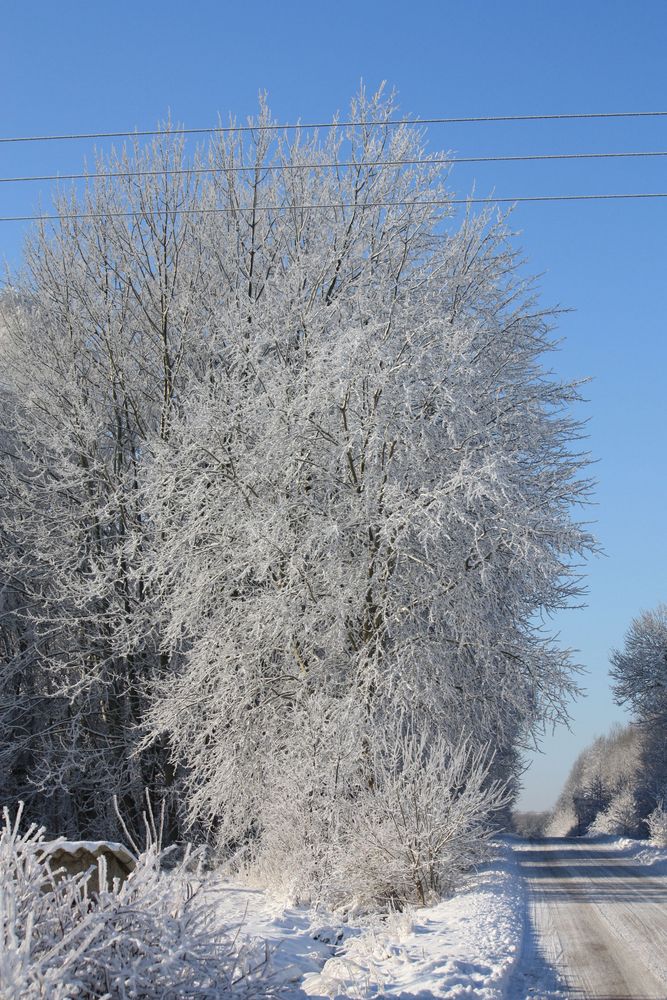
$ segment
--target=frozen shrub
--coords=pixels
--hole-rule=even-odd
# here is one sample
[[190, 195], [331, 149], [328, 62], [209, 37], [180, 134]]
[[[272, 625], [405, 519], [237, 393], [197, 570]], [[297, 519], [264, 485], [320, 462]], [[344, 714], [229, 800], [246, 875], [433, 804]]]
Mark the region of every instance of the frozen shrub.
[[388, 905], [399, 908], [407, 904], [426, 905], [454, 888], [464, 873], [486, 857], [488, 841], [494, 832], [493, 817], [507, 802], [502, 783], [489, 781], [489, 762], [481, 752], [475, 751], [465, 741], [452, 748], [443, 740], [428, 741], [414, 736], [405, 736], [393, 745], [375, 749], [368, 785], [349, 810], [347, 823], [341, 826], [337, 862], [329, 883], [330, 896], [347, 895], [363, 906]]
[[176, 1000], [181, 997], [220, 998], [236, 996], [272, 995], [266, 984], [257, 985], [266, 972], [267, 953], [257, 945], [242, 949], [217, 925], [213, 906], [201, 892], [200, 856], [192, 851], [168, 873], [162, 869], [163, 852], [151, 845], [139, 858], [134, 872], [121, 886], [117, 879], [109, 886], [102, 859], [99, 893], [88, 893], [86, 872], [75, 876], [52, 871], [41, 830], [32, 825], [24, 834], [19, 831], [21, 809], [13, 823], [6, 809], [0, 840], [0, 996], [5, 1000], [70, 1000], [96, 997]]
[[649, 838], [653, 844], [663, 847], [667, 847], [667, 810], [661, 801], [646, 819], [646, 823], [649, 833]]
[[455, 744], [429, 733], [414, 735], [415, 724], [404, 717], [383, 720], [385, 724], [366, 729], [363, 709], [315, 695], [295, 711], [293, 731], [266, 772], [267, 779], [258, 832], [246, 855], [250, 875], [296, 902], [321, 902], [333, 907], [357, 905], [365, 909], [422, 905], [451, 890], [464, 872], [481, 860], [493, 830], [493, 816], [507, 804], [504, 786], [490, 777], [491, 757], [464, 741]]

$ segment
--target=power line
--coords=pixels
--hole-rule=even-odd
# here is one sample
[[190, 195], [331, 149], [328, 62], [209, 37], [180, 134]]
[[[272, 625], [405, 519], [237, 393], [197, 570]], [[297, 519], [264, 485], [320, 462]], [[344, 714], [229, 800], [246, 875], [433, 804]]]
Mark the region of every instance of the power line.
[[667, 192], [637, 192], [633, 193], [603, 193], [568, 195], [545, 195], [490, 198], [471, 198], [403, 201], [381, 201], [363, 204], [345, 203], [331, 203], [252, 205], [227, 208], [168, 209], [164, 211], [116, 211], [96, 213], [84, 213], [11, 216], [0, 216], [0, 222], [52, 222], [95, 219], [160, 217], [165, 213], [170, 216], [183, 215], [206, 215], [246, 213], [260, 211], [286, 211], [347, 209], [366, 210], [388, 207], [445, 207], [457, 205], [482, 204], [492, 205], [503, 204], [608, 200], [667, 199]]
[[50, 141], [121, 138], [173, 135], [187, 135], [268, 131], [283, 131], [299, 129], [321, 129], [356, 127], [396, 127], [404, 125], [424, 125], [548, 121], [667, 117], [667, 111], [640, 111], [636, 112], [613, 112], [480, 116], [375, 120], [367, 121], [353, 120], [301, 123], [272, 123], [240, 126], [236, 125], [193, 128], [176, 128], [79, 133], [73, 133], [0, 137], [0, 143], [44, 142]]
[[[597, 159], [665, 157], [667, 151], [614, 151], [608, 152], [588, 152], [481, 156], [463, 157], [441, 157], [414, 159], [380, 160], [361, 164], [356, 161], [327, 161], [319, 163], [304, 163], [268, 164], [261, 167], [261, 171], [291, 171], [357, 167], [396, 167], [414, 165], [428, 166], [481, 163]], [[226, 172], [256, 172], [257, 166], [245, 166], [182, 168], [169, 168], [150, 170], [123, 170], [106, 172], [53, 174], [0, 177], [0, 183], [42, 182], [49, 181], [106, 179], [174, 175], [199, 175]]]

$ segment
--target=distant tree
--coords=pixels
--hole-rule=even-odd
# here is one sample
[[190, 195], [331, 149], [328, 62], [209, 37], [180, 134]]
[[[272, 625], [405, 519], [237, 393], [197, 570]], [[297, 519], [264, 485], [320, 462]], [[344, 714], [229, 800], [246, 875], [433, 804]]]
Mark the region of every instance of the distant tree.
[[598, 835], [634, 836], [638, 833], [640, 823], [637, 810], [637, 805], [634, 791], [629, 788], [625, 788], [612, 798], [608, 805], [599, 812], [588, 828], [588, 832]]
[[646, 819], [646, 824], [651, 841], [658, 846], [667, 847], [667, 810], [664, 803], [660, 802]]
[[633, 620], [626, 635], [623, 649], [612, 651], [610, 672], [613, 682], [613, 693], [618, 704], [629, 706], [642, 733], [642, 781], [637, 790], [640, 798], [640, 811], [644, 816], [667, 796], [667, 605], [661, 602], [655, 609], [643, 612]]
[[667, 721], [667, 604], [661, 603], [655, 609], [643, 612], [633, 620], [626, 635], [624, 649], [612, 651], [610, 675], [613, 681], [613, 691], [617, 703], [630, 706], [638, 721], [655, 723], [664, 726]]

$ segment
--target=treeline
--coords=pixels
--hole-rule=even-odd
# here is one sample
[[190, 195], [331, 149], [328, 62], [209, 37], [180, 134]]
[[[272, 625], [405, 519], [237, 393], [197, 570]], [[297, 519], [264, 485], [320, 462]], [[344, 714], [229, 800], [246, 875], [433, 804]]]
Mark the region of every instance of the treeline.
[[118, 838], [112, 796], [131, 829], [140, 829], [145, 788], [166, 808], [168, 840], [194, 835], [295, 894], [422, 901], [445, 888], [476, 855], [517, 785], [521, 746], [546, 722], [562, 721], [573, 685], [569, 655], [534, 625], [538, 612], [567, 607], [578, 594], [577, 560], [593, 543], [571, 512], [588, 494], [569, 410], [578, 388], [550, 379], [543, 366], [554, 315], [535, 302], [503, 220], [468, 215], [454, 227], [442, 168], [427, 157], [419, 127], [390, 125], [392, 101], [361, 95], [352, 106], [352, 126], [319, 135], [276, 133], [267, 108], [249, 128], [218, 133], [191, 158], [171, 134], [100, 161], [83, 195], [61, 197], [57, 225], [41, 225], [27, 242], [24, 273], [13, 278], [2, 299], [0, 402], [0, 786], [5, 803], [26, 802], [26, 814], [56, 835]]
[[657, 843], [667, 844], [667, 606], [661, 603], [654, 610], [643, 613], [633, 620], [622, 650], [615, 650], [611, 656], [611, 673], [614, 695], [618, 704], [628, 706], [633, 716], [632, 724], [614, 726], [608, 735], [599, 737], [579, 755], [573, 766], [553, 811], [542, 814], [521, 814], [515, 818], [515, 827], [522, 835], [579, 836], [586, 834], [610, 834], [634, 837], [649, 837]]
[[580, 836], [586, 833], [612, 834], [634, 836], [644, 833], [637, 797], [642, 765], [641, 735], [634, 726], [614, 726], [608, 735], [599, 737], [579, 755], [573, 766], [553, 811], [545, 825], [545, 833], [550, 836]]

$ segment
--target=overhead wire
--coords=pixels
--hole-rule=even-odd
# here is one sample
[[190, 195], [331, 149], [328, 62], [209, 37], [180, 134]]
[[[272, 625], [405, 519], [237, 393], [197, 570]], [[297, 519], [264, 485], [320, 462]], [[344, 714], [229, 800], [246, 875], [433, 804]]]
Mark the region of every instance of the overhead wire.
[[618, 119], [667, 117], [667, 111], [650, 111], [596, 112], [513, 115], [500, 115], [389, 119], [369, 120], [339, 120], [303, 123], [268, 123], [190, 128], [133, 129], [127, 130], [0, 137], [0, 143], [16, 143], [100, 139], [159, 136], [268, 131], [283, 131], [303, 129], [331, 129], [354, 127], [396, 127], [404, 125], [469, 124], [477, 123]]
[[[185, 129], [169, 127], [161, 129], [0, 137], [0, 143], [9, 143], [129, 137], [164, 136], [301, 129], [478, 123], [667, 117], [667, 111], [628, 111], [522, 115], [447, 117], [418, 119], [354, 120], [302, 123], [266, 123]], [[310, 170], [364, 166], [374, 167], [429, 166], [482, 163], [665, 157], [667, 150], [646, 150], [476, 156], [454, 156], [411, 159], [381, 160], [368, 164], [360, 164], [356, 161], [334, 161], [318, 163], [266, 164], [261, 170]], [[410, 205], [440, 207], [474, 204], [505, 204], [647, 199], [664, 199], [667, 192], [623, 192], [562, 195], [545, 195], [502, 197], [472, 197], [440, 200], [382, 201], [363, 204], [340, 203], [284, 204], [254, 206], [259, 211], [358, 209], [363, 210]], [[0, 177], [0, 184], [54, 181], [69, 181], [173, 175], [183, 176], [231, 172], [256, 171], [256, 166], [235, 165], [230, 167], [222, 166], [167, 168], [155, 170], [117, 170], [98, 172], [54, 173]], [[101, 213], [48, 213], [0, 216], [0, 222], [50, 222], [118, 217], [137, 217], [157, 215], [161, 212], [120, 211]], [[227, 214], [252, 210], [250, 206], [232, 208], [171, 209], [171, 214], [188, 215]]]
[[667, 199], [667, 192], [630, 192], [626, 193], [602, 193], [563, 195], [539, 195], [533, 196], [468, 198], [380, 201], [365, 203], [350, 203], [342, 202], [294, 204], [287, 202], [280, 204], [188, 209], [166, 208], [162, 210], [146, 211], [138, 210], [82, 213], [0, 216], [0, 222], [57, 222], [117, 218], [153, 218], [162, 216], [236, 214], [263, 211], [292, 211], [352, 209], [361, 211], [392, 207], [443, 207], [476, 204], [496, 205], [525, 203], [647, 199]]
[[[667, 156], [667, 151], [612, 151], [608, 152], [590, 152], [473, 156], [457, 156], [386, 160], [380, 160], [363, 163], [356, 161], [326, 161], [318, 163], [300, 163], [266, 164], [261, 167], [262, 172], [330, 169], [334, 168], [369, 167], [431, 166], [507, 162], [523, 162], [567, 160], [631, 158], [651, 158]], [[218, 166], [173, 168], [169, 167], [149, 170], [115, 170], [95, 172], [62, 173], [0, 177], [0, 184], [32, 182], [109, 179], [174, 175], [178, 176], [223, 173], [255, 172], [258, 168], [254, 165]]]

